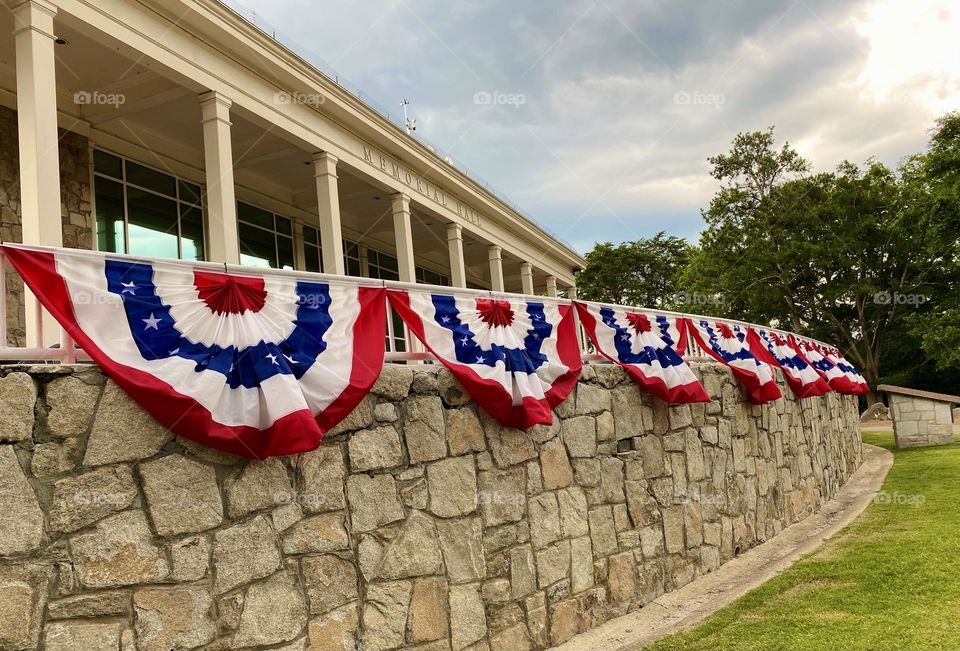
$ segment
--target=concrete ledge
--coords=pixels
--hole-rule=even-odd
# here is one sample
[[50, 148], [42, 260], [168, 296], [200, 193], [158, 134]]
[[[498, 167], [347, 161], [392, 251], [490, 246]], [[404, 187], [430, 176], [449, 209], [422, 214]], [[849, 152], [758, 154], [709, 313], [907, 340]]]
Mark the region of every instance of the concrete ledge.
[[866, 508], [880, 489], [893, 461], [892, 452], [864, 443], [862, 465], [841, 488], [835, 498], [825, 503], [819, 512], [789, 527], [773, 538], [677, 590], [663, 595], [639, 610], [615, 619], [575, 637], [554, 649], [558, 651], [591, 651], [597, 649], [608, 651], [635, 651], [664, 637], [693, 627], [714, 613], [772, 578], [815, 549], [855, 520]]

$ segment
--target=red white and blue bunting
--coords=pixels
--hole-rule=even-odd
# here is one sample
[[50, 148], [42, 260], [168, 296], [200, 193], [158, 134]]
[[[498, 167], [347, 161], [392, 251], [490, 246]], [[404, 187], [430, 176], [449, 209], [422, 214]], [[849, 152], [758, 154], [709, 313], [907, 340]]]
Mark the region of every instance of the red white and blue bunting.
[[836, 348], [780, 331], [719, 320], [583, 302], [399, 286], [303, 273], [264, 271], [66, 249], [3, 244], [0, 248], [42, 304], [103, 371], [164, 426], [184, 437], [230, 453], [255, 458], [309, 451], [364, 398], [382, 371], [388, 302], [432, 355], [451, 371], [480, 407], [505, 426], [521, 428], [552, 423], [552, 409], [568, 397], [581, 373], [582, 363], [576, 316], [599, 355], [623, 367], [634, 382], [655, 396], [669, 403], [708, 402], [710, 398], [684, 358], [690, 337], [706, 355], [730, 367], [755, 405], [781, 398], [774, 367], [780, 367], [796, 398], [819, 396], [831, 390], [856, 396], [870, 391], [862, 375]]
[[573, 312], [570, 305], [548, 300], [542, 301], [474, 295], [459, 295], [417, 290], [391, 290], [387, 291], [390, 303], [410, 329], [431, 353], [450, 371], [484, 410], [504, 425], [519, 428], [552, 423], [552, 409], [567, 397], [577, 382], [582, 365]]
[[775, 331], [763, 328], [748, 328], [747, 340], [751, 351], [758, 359], [782, 368], [786, 381], [797, 398], [804, 398], [822, 395], [831, 390], [828, 384], [803, 356], [791, 346], [783, 335]]
[[687, 339], [686, 324], [682, 318], [658, 313], [633, 311], [626, 308], [575, 301], [575, 305], [583, 327], [599, 354], [622, 366], [634, 382], [656, 397], [671, 403], [709, 402], [710, 398], [683, 358]]
[[772, 366], [753, 355], [747, 344], [746, 329], [738, 325], [704, 318], [687, 318], [686, 320], [693, 336], [705, 354], [730, 367], [734, 376], [744, 387], [752, 404], [762, 404], [782, 397]]
[[104, 255], [67, 249], [36, 250], [4, 244], [4, 253], [40, 301], [106, 374], [162, 424], [179, 435], [220, 450], [252, 458], [291, 454], [317, 448], [324, 434], [360, 403], [381, 372], [384, 356], [385, 302], [382, 288], [272, 274], [259, 275], [227, 273], [212, 266]]
[[792, 348], [809, 361], [813, 367], [829, 385], [831, 389], [841, 394], [856, 395], [862, 395], [869, 392], [869, 387], [859, 372], [845, 359], [841, 362], [842, 357], [836, 349], [831, 350], [816, 342], [792, 334], [788, 340]]

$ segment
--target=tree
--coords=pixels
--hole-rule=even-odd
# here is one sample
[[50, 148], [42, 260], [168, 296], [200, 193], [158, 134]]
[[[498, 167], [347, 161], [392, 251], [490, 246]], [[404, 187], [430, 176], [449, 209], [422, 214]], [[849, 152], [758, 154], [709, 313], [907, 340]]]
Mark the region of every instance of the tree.
[[667, 236], [661, 231], [652, 238], [626, 242], [616, 246], [609, 242], [599, 243], [586, 255], [587, 268], [579, 274], [577, 281], [578, 295], [584, 299], [630, 306], [665, 307], [680, 288], [677, 283], [680, 271], [690, 263], [691, 247], [684, 239], [673, 236]]
[[713, 176], [724, 184], [702, 215], [707, 223], [699, 248], [681, 282], [694, 292], [720, 292], [725, 299], [719, 310], [726, 315], [779, 326], [838, 344], [862, 370], [870, 385], [875, 386], [883, 372], [888, 343], [906, 330], [909, 315], [928, 310], [957, 279], [957, 214], [939, 209], [928, 185], [929, 162], [922, 156], [911, 158], [895, 171], [873, 160], [862, 166], [843, 161], [834, 173], [808, 175], [809, 165], [787, 145], [774, 150], [772, 130], [737, 135], [730, 153], [712, 158]]

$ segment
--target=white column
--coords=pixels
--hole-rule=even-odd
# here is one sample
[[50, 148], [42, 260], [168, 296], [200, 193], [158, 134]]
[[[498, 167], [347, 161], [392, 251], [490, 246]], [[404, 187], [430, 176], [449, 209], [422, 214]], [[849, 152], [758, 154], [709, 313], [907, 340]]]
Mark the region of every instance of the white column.
[[462, 226], [451, 222], [447, 227], [447, 239], [450, 262], [450, 278], [452, 287], [466, 288], [466, 279], [464, 258], [463, 251], [463, 245]]
[[568, 287], [567, 294], [567, 298], [574, 301], [577, 297], [577, 288], [575, 282]]
[[502, 292], [505, 291], [502, 263], [502, 250], [500, 246], [496, 245], [488, 245], [488, 257], [490, 269], [490, 279], [492, 291]]
[[522, 287], [522, 293], [526, 295], [534, 295], [533, 265], [527, 262], [523, 262], [520, 266], [520, 271]]
[[239, 245], [233, 170], [230, 112], [232, 101], [216, 91], [208, 91], [200, 95], [202, 118], [207, 201], [206, 210], [208, 259], [215, 262], [239, 263]]
[[400, 281], [412, 283], [416, 281], [414, 252], [411, 226], [410, 197], [402, 193], [391, 194], [391, 202]]
[[[416, 283], [415, 264], [411, 224], [410, 197], [402, 193], [391, 194], [391, 201], [399, 275], [402, 282]], [[422, 347], [419, 342], [406, 326], [404, 326], [405, 337], [408, 352], [422, 352]]]
[[319, 152], [313, 156], [314, 170], [318, 200], [319, 228], [321, 242], [324, 273], [341, 275], [345, 274], [339, 201], [337, 168], [338, 158], [327, 152]]
[[558, 293], [557, 278], [554, 276], [548, 276], [546, 280], [546, 289], [548, 297], [557, 297]]
[[[42, 0], [29, 0], [13, 6], [16, 71], [17, 110], [22, 237], [23, 243], [62, 246], [62, 234], [56, 93], [53, 19], [57, 12], [57, 7]], [[52, 344], [60, 339], [60, 330], [55, 320], [46, 312], [38, 319], [38, 303], [34, 295], [25, 289], [26, 346], [33, 347]]]

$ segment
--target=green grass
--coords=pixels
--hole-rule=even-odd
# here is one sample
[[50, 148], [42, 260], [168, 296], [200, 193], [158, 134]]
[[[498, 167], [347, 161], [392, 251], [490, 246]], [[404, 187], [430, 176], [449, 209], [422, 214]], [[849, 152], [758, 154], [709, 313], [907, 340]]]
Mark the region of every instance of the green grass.
[[[759, 588], [721, 610], [690, 631], [663, 639], [644, 651], [843, 650], [897, 650], [960, 649], [960, 443], [947, 446], [895, 451], [895, 462], [878, 497], [858, 519], [815, 552]], [[893, 435], [888, 432], [865, 432], [863, 441], [893, 450]]]

